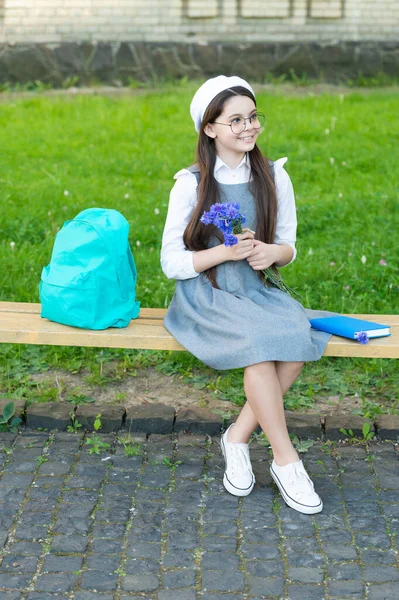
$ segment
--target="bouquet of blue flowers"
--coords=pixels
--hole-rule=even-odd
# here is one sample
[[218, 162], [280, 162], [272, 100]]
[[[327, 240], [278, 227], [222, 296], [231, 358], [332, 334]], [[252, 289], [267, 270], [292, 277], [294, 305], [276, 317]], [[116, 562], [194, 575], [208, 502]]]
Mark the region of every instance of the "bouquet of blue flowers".
[[[212, 224], [218, 228], [223, 234], [225, 246], [233, 246], [239, 242], [235, 234], [243, 233], [242, 225], [246, 220], [245, 215], [240, 212], [240, 206], [236, 203], [216, 203], [211, 206], [209, 211], [205, 211], [200, 219], [203, 224], [208, 225]], [[286, 285], [270, 266], [262, 271], [266, 279], [274, 286], [292, 296], [299, 296], [293, 289]]]

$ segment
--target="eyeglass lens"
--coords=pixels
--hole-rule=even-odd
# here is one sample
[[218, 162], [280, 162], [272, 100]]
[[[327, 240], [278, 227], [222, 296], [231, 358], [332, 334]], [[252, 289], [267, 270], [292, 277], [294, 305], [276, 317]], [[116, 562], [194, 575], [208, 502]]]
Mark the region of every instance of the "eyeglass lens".
[[240, 133], [250, 126], [256, 129], [260, 129], [263, 125], [265, 121], [265, 116], [261, 113], [255, 113], [246, 119], [239, 117], [235, 118], [231, 123], [231, 128], [234, 133]]

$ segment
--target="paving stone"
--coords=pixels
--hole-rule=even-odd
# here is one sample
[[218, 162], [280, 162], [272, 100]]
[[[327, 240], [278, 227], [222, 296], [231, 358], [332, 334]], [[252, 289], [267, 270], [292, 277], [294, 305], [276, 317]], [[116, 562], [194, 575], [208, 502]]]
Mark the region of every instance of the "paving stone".
[[370, 420], [356, 415], [348, 414], [341, 414], [337, 415], [327, 415], [325, 418], [325, 435], [328, 440], [342, 440], [346, 438], [345, 434], [341, 433], [339, 429], [343, 428], [347, 430], [351, 429], [356, 437], [363, 438], [362, 430], [364, 423], [369, 423], [371, 432], [374, 432], [374, 423]]
[[94, 570], [83, 572], [80, 587], [84, 589], [103, 590], [116, 590], [119, 576], [112, 571], [111, 572]]
[[385, 551], [377, 549], [366, 549], [361, 551], [361, 559], [364, 564], [380, 564], [378, 565], [387, 564], [395, 564], [396, 560], [396, 556], [392, 550]]
[[4, 469], [4, 473], [16, 473], [20, 472], [22, 473], [24, 472], [29, 473], [33, 472], [36, 468], [36, 466], [37, 466], [35, 461], [31, 461], [21, 462], [11, 461], [13, 462], [8, 463]]
[[398, 589], [398, 583], [384, 583], [386, 584], [372, 585], [368, 586], [368, 600], [396, 600], [399, 598]]
[[159, 571], [160, 566], [159, 561], [152, 559], [144, 559], [128, 558], [125, 564], [124, 570], [128, 573], [138, 574], [141, 573], [155, 573]]
[[63, 495], [63, 503], [70, 503], [74, 505], [84, 503], [93, 506], [97, 503], [98, 499], [98, 493], [94, 491], [88, 490], [90, 491], [84, 490], [66, 490]]
[[3, 560], [0, 569], [1, 572], [5, 571], [9, 573], [35, 573], [38, 560], [38, 557], [31, 557], [12, 554], [10, 555], [6, 555]]
[[74, 595], [74, 600], [114, 600], [114, 595], [112, 594], [94, 592], [86, 591], [77, 591]]
[[202, 543], [205, 550], [225, 550], [223, 551], [231, 550], [235, 550], [237, 545], [237, 541], [235, 537], [225, 537], [212, 535], [208, 535], [203, 537]]
[[399, 504], [383, 504], [382, 507], [384, 515], [388, 517], [394, 517], [395, 519], [399, 519]]
[[74, 556], [59, 556], [49, 555], [51, 556], [46, 556], [43, 567], [43, 572], [71, 572], [80, 570], [82, 565], [82, 557]]
[[158, 577], [152, 574], [138, 574], [136, 575], [132, 574], [130, 575], [126, 575], [122, 580], [122, 588], [124, 591], [137, 592], [150, 592], [159, 589], [159, 582]]
[[57, 519], [53, 527], [53, 532], [66, 535], [85, 534], [87, 533], [91, 525], [91, 520], [88, 518], [70, 517], [61, 515]]
[[223, 420], [221, 416], [211, 412], [205, 408], [197, 407], [188, 407], [186, 408], [182, 408], [177, 411], [176, 418], [174, 424], [174, 431], [179, 432], [183, 431], [188, 432], [189, 431], [197, 435], [203, 433], [217, 436], [221, 431]]
[[320, 568], [312, 568], [297, 567], [293, 568], [289, 568], [288, 573], [288, 577], [291, 581], [295, 582], [308, 583], [321, 583], [324, 578], [323, 570]]
[[391, 545], [390, 539], [388, 535], [380, 533], [373, 534], [363, 533], [355, 533], [355, 544], [362, 548], [367, 547], [374, 546], [378, 548], [389, 548]]
[[94, 539], [91, 544], [91, 546], [93, 553], [118, 554], [120, 554], [123, 550], [123, 544], [122, 540], [100, 539]]
[[228, 523], [204, 523], [203, 526], [202, 531], [204, 535], [212, 534], [217, 535], [235, 536], [237, 533], [237, 524], [233, 522]]
[[0, 573], [0, 588], [4, 588], [8, 590], [19, 589], [25, 590], [29, 583], [31, 579], [32, 575], [10, 575], [10, 573]]
[[358, 531], [380, 532], [385, 533], [386, 531], [386, 520], [381, 516], [373, 516], [350, 516], [349, 521], [350, 525], [353, 530]]
[[98, 414], [101, 414], [101, 428], [99, 431], [102, 433], [109, 433], [118, 430], [122, 427], [124, 418], [126, 411], [123, 406], [98, 405], [95, 403], [91, 404], [83, 405], [78, 405], [75, 414], [76, 419], [82, 424], [83, 428], [94, 432], [94, 423]]
[[273, 577], [265, 578], [255, 577], [251, 577], [248, 581], [249, 588], [250, 594], [262, 596], [267, 589], [267, 594], [271, 596], [277, 596], [282, 597], [284, 593], [284, 579], [281, 577]]
[[248, 560], [261, 559], [267, 559], [265, 560], [280, 558], [280, 552], [277, 545], [275, 546], [264, 543], [265, 544], [252, 544], [242, 543], [242, 546], [241, 546], [244, 557]]
[[134, 544], [138, 541], [143, 542], [160, 542], [161, 538], [161, 531], [158, 527], [146, 526], [140, 529], [133, 526], [133, 527], [129, 534], [128, 539], [129, 544]]
[[186, 587], [195, 586], [196, 582], [196, 572], [193, 570], [189, 570], [184, 570], [168, 571], [162, 575], [162, 586], [169, 589], [176, 589]]
[[79, 535], [73, 534], [75, 535], [56, 535], [52, 537], [51, 548], [51, 553], [62, 552], [85, 552], [87, 548], [88, 544], [88, 540], [86, 536]]
[[346, 509], [350, 516], [364, 516], [368, 517], [375, 516], [380, 516], [380, 512], [379, 505], [375, 502], [356, 503], [352, 501], [346, 503]]
[[322, 529], [319, 533], [323, 543], [333, 542], [331, 543], [347, 544], [352, 542], [352, 536], [350, 531], [344, 530], [326, 529]]
[[68, 425], [71, 425], [70, 412], [73, 412], [73, 407], [70, 405], [62, 404], [55, 402], [48, 403], [31, 404], [26, 410], [26, 426], [32, 429], [37, 429], [38, 427], [50, 430], [55, 429], [62, 430], [66, 430]]
[[[203, 593], [201, 597], [202, 600], [242, 600], [242, 594], [228, 594], [222, 593], [224, 594], [212, 593]], [[251, 599], [252, 600], [253, 596]]]
[[[364, 571], [365, 575], [365, 581], [370, 582], [376, 583], [378, 582], [382, 583], [387, 582], [399, 581], [399, 569], [396, 567], [384, 566], [378, 565], [380, 566], [366, 566]], [[399, 591], [399, 585], [398, 588]]]
[[230, 552], [208, 552], [203, 553], [202, 560], [202, 570], [230, 570], [234, 571], [238, 570], [239, 565], [240, 561], [238, 556], [234, 553]]
[[108, 525], [94, 525], [91, 531], [92, 538], [109, 538], [118, 539], [122, 538], [125, 532], [125, 524], [112, 524]]
[[42, 538], [47, 537], [48, 527], [43, 525], [33, 526], [29, 526], [21, 525], [16, 528], [15, 533], [15, 538], [22, 540], [37, 540]]
[[1, 479], [1, 487], [22, 488], [28, 488], [31, 484], [34, 478], [34, 476], [30, 474], [30, 475], [19, 474], [17, 475], [13, 473], [5, 473]]
[[357, 564], [341, 564], [339, 565], [329, 565], [328, 570], [329, 576], [334, 580], [353, 580], [362, 581], [362, 572], [361, 567]]
[[37, 542], [32, 542], [26, 541], [28, 542], [15, 542], [10, 545], [9, 550], [12, 553], [16, 555], [32, 555], [37, 556], [41, 554], [43, 550], [41, 543]]
[[[195, 589], [186, 589], [184, 590], [159, 590], [157, 598], [160, 600], [197, 600], [197, 594]], [[202, 596], [202, 599], [205, 600], [205, 596]], [[230, 600], [227, 597], [226, 600]]]
[[285, 411], [285, 416], [288, 430], [302, 439], [314, 439], [321, 438], [322, 432], [320, 414], [317, 412], [300, 413], [292, 411]]
[[48, 574], [40, 575], [35, 583], [36, 591], [55, 592], [67, 592], [71, 591], [76, 586], [77, 580], [77, 576], [70, 573], [66, 574], [58, 573], [56, 577], [52, 574]]
[[316, 538], [288, 538], [285, 543], [287, 554], [288, 562], [291, 567], [319, 567], [323, 562], [323, 557], [320, 551]]
[[262, 578], [280, 575], [282, 576], [284, 573], [284, 564], [282, 560], [279, 561], [273, 560], [266, 561], [264, 560], [262, 561], [248, 561], [246, 572], [251, 576], [258, 577], [262, 577]]
[[399, 415], [377, 415], [375, 419], [376, 429], [378, 435], [383, 439], [389, 439], [397, 441], [398, 440], [399, 424]]
[[325, 595], [325, 591], [323, 586], [312, 585], [308, 585], [289, 585], [288, 588], [289, 600], [324, 600], [326, 596]]
[[145, 487], [157, 487], [161, 488], [169, 485], [170, 481], [171, 473], [167, 466], [151, 466], [147, 467], [145, 471], [141, 477], [141, 485]]
[[127, 551], [127, 556], [133, 558], [146, 558], [159, 559], [161, 552], [161, 544], [152, 542], [137, 542], [133, 545], [129, 545]]
[[283, 536], [292, 536], [299, 537], [297, 536], [304, 537], [311, 537], [315, 532], [314, 527], [312, 521], [305, 523], [296, 523], [292, 522], [288, 523], [282, 523], [281, 527]]
[[172, 432], [174, 417], [175, 419], [175, 413], [174, 408], [161, 404], [153, 404], [149, 405], [142, 405], [127, 407], [126, 414], [125, 427], [127, 431], [131, 432], [158, 433], [167, 434]]
[[22, 598], [22, 594], [19, 592], [0, 592], [0, 600], [21, 600]]
[[112, 555], [108, 554], [104, 554], [96, 553], [91, 555], [86, 558], [86, 565], [88, 569], [100, 571], [108, 571], [113, 572], [119, 567], [121, 560], [121, 555], [115, 554]]
[[244, 574], [240, 572], [222, 571], [213, 571], [205, 570], [202, 575], [202, 587], [208, 591], [242, 591], [244, 590]]
[[54, 594], [45, 592], [31, 592], [26, 596], [27, 600], [68, 600], [69, 596], [65, 594], [55, 593]]
[[328, 581], [328, 591], [332, 598], [364, 598], [364, 591], [363, 584], [359, 581]]
[[352, 546], [341, 545], [328, 543], [329, 544], [323, 544], [323, 550], [327, 557], [335, 561], [341, 562], [347, 560], [357, 560], [358, 556], [356, 549]]
[[195, 548], [189, 549], [181, 549], [173, 547], [169, 547], [163, 557], [162, 564], [164, 568], [194, 568], [195, 560], [194, 554]]

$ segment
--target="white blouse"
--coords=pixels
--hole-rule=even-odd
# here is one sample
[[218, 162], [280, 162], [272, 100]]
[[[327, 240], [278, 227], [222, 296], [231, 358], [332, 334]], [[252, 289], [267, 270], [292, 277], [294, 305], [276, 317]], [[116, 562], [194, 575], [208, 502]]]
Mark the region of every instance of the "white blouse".
[[[200, 274], [193, 269], [193, 252], [184, 247], [183, 235], [197, 203], [197, 181], [195, 175], [186, 169], [182, 169], [174, 175], [176, 181], [170, 193], [169, 206], [162, 240], [161, 259], [162, 270], [169, 279], [186, 279], [195, 277]], [[275, 238], [273, 243], [290, 245], [294, 252], [291, 262], [296, 258], [295, 244], [297, 223], [295, 201], [292, 183], [288, 174], [283, 167], [288, 158], [282, 158], [274, 162], [274, 174], [277, 194], [278, 208]], [[216, 181], [225, 184], [247, 183], [251, 175], [249, 157], [247, 153], [236, 169], [231, 169], [218, 156], [215, 163], [214, 174]]]

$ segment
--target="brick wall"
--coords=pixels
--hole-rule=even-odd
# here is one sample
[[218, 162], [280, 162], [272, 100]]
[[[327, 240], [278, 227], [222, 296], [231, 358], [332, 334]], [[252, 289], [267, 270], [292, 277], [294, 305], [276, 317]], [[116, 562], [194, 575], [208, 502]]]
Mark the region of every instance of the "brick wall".
[[0, 0], [0, 43], [91, 41], [125, 41], [202, 43], [219, 41], [243, 42], [336, 41], [397, 41], [399, 37], [399, 0]]

